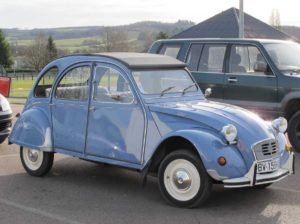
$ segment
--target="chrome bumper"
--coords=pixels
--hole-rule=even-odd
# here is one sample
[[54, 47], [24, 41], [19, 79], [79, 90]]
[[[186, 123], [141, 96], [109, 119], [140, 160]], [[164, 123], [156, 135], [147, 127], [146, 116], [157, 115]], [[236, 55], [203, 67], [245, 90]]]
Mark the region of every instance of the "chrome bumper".
[[289, 158], [286, 163], [281, 166], [277, 171], [271, 173], [263, 174], [257, 174], [257, 161], [254, 162], [251, 167], [248, 173], [243, 177], [223, 180], [224, 186], [226, 188], [234, 188], [249, 187], [257, 185], [272, 183], [276, 182], [286, 177], [295, 173], [295, 156], [293, 152], [291, 152]]

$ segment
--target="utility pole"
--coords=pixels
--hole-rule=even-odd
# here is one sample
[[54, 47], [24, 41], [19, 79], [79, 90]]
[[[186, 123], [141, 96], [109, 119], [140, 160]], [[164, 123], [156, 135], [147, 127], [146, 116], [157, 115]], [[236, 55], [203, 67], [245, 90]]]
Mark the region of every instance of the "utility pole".
[[239, 38], [244, 38], [244, 13], [243, 4], [243, 0], [240, 0], [239, 7]]

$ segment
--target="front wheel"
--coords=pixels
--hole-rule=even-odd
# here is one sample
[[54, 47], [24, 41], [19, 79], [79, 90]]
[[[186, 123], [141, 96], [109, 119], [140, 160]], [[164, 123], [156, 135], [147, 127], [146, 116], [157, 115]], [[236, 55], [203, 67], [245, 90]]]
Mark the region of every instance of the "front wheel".
[[288, 129], [288, 135], [290, 142], [292, 145], [295, 151], [300, 152], [300, 112], [296, 112], [289, 120]]
[[20, 156], [22, 164], [27, 173], [33, 176], [40, 177], [45, 175], [49, 172], [52, 167], [53, 164], [54, 154], [50, 152], [44, 152], [40, 150], [36, 150], [25, 147], [21, 147], [20, 150]]
[[208, 175], [201, 161], [197, 155], [187, 150], [177, 150], [167, 155], [163, 160], [160, 165], [158, 176], [159, 180], [159, 186], [163, 196], [168, 203], [181, 207], [196, 207], [201, 205], [209, 198], [212, 188], [212, 184]]

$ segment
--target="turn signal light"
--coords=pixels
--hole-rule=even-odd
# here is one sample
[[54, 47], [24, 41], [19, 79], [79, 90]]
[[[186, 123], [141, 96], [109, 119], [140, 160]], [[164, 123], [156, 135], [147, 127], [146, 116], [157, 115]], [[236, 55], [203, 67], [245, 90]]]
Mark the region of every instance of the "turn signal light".
[[225, 157], [220, 157], [218, 158], [218, 162], [221, 166], [225, 166], [226, 165], [226, 161]]
[[285, 150], [288, 152], [292, 152], [293, 151], [293, 147], [289, 144], [285, 144]]

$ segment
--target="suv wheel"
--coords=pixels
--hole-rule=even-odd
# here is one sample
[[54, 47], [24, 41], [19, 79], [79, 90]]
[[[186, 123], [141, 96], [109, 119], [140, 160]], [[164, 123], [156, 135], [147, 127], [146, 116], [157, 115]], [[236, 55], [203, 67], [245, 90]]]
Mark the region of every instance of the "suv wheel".
[[300, 152], [300, 111], [296, 113], [290, 118], [288, 126], [288, 134], [289, 140], [293, 147], [295, 151]]
[[174, 205], [181, 207], [195, 207], [199, 206], [205, 202], [209, 198], [211, 191], [212, 185], [209, 177], [201, 161], [198, 156], [191, 152], [187, 150], [178, 150], [169, 154], [165, 157], [160, 165], [158, 177], [159, 177], [159, 186], [162, 194], [166, 201]]

